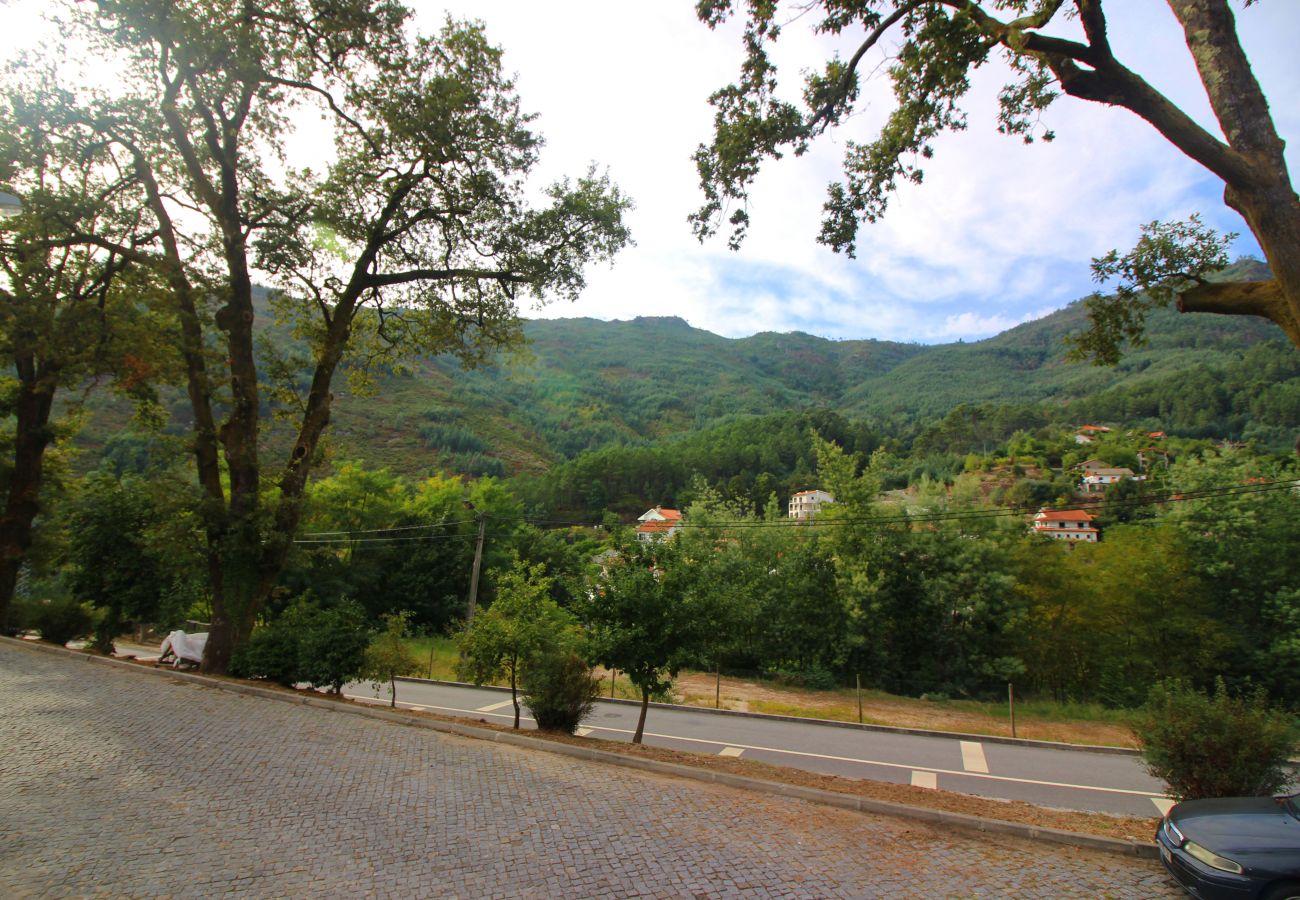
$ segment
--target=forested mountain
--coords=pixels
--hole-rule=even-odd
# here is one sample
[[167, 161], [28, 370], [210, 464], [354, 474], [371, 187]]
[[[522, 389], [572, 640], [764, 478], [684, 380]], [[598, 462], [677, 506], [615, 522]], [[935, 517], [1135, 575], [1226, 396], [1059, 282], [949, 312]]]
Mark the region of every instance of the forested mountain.
[[520, 357], [466, 373], [449, 360], [434, 360], [382, 379], [376, 397], [340, 403], [335, 421], [334, 454], [413, 472], [444, 468], [474, 474], [537, 473], [583, 452], [612, 446], [641, 445], [711, 427], [726, 417], [822, 409], [865, 420], [881, 433], [910, 435], [962, 404], [1041, 406], [1045, 419], [1108, 418], [1206, 437], [1258, 438], [1280, 449], [1300, 421], [1300, 357], [1265, 320], [1158, 312], [1151, 319], [1150, 346], [1132, 351], [1119, 366], [1108, 368], [1068, 360], [1064, 337], [1083, 327], [1082, 302], [984, 341], [933, 346], [877, 341], [833, 341], [795, 332], [728, 339], [691, 327], [681, 319], [652, 317], [610, 322], [587, 319], [538, 320], [526, 325], [530, 346]]
[[[467, 373], [451, 359], [433, 359], [381, 374], [369, 396], [340, 396], [328, 436], [328, 459], [357, 461], [411, 475], [442, 471], [467, 475], [537, 475], [586, 453], [621, 447], [646, 447], [698, 433], [738, 418], [817, 411], [838, 413], [877, 442], [890, 438], [925, 452], [966, 452], [942, 420], [959, 407], [981, 407], [983, 425], [972, 427], [970, 448], [990, 440], [989, 426], [1004, 440], [1016, 428], [1094, 419], [1197, 437], [1257, 441], [1276, 450], [1290, 445], [1300, 418], [1300, 357], [1265, 320], [1158, 312], [1151, 317], [1150, 342], [1111, 369], [1068, 360], [1064, 337], [1083, 328], [1084, 310], [1081, 302], [984, 341], [931, 346], [880, 341], [828, 340], [797, 332], [726, 339], [665, 316], [606, 322], [586, 318], [528, 321], [526, 350]], [[136, 451], [137, 438], [118, 433], [126, 411], [121, 406], [100, 412], [84, 434], [83, 443], [121, 454]], [[183, 404], [174, 404], [171, 429], [182, 434]], [[1230, 273], [1238, 277], [1258, 276], [1250, 262]]]

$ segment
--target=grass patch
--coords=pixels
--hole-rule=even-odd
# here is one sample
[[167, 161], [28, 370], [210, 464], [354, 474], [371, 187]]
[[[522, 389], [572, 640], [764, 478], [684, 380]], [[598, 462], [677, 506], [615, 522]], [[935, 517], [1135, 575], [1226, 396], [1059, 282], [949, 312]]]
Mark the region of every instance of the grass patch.
[[439, 636], [415, 636], [404, 639], [408, 649], [419, 663], [418, 676], [439, 680], [456, 681], [455, 669], [459, 656], [457, 644], [452, 638]]

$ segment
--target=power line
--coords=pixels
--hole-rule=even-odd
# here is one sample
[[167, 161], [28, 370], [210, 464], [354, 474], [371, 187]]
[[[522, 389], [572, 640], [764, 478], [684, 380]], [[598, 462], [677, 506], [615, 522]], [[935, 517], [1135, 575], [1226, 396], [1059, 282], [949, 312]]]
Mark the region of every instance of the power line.
[[369, 534], [406, 531], [455, 526], [467, 524], [472, 520], [455, 520], [453, 521], [404, 526], [395, 526], [380, 528], [314, 532], [304, 533], [303, 537], [314, 537], [340, 535]]

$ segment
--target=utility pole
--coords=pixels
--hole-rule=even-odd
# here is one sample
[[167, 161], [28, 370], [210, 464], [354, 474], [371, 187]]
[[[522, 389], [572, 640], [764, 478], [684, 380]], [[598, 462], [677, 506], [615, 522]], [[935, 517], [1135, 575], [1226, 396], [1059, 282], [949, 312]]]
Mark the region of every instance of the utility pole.
[[472, 623], [476, 608], [479, 579], [484, 542], [486, 517], [482, 512], [478, 511], [471, 501], [466, 500], [462, 502], [466, 508], [474, 512], [479, 524], [476, 547], [471, 576], [471, 582], [466, 615], [466, 628]]

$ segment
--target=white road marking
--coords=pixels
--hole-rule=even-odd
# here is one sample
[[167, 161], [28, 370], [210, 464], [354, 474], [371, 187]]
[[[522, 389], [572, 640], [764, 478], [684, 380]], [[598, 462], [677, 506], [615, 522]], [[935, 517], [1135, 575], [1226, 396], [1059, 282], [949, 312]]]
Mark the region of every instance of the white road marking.
[[934, 790], [937, 789], [937, 777], [934, 772], [922, 771], [914, 771], [911, 772], [911, 785]]
[[1175, 804], [1175, 801], [1167, 797], [1151, 797], [1152, 802], [1157, 808], [1162, 816], [1166, 815]]
[[507, 699], [507, 700], [493, 704], [477, 708], [476, 711], [481, 712], [491, 712], [513, 705], [513, 700]]
[[961, 751], [964, 769], [968, 772], [987, 773], [989, 772], [984, 752], [981, 743], [969, 741], [960, 741]]
[[575, 730], [575, 735], [581, 737], [585, 737], [590, 735], [593, 731], [593, 729], [588, 727], [580, 727]]
[[728, 746], [722, 749], [719, 753], [720, 756], [729, 757], [740, 757], [744, 752], [743, 748]]
[[[1147, 797], [1153, 799], [1165, 796], [1149, 791], [1076, 784], [963, 771], [934, 768], [932, 772], [994, 781], [1090, 791], [1102, 793]], [[753, 745], [738, 745], [741, 749], [872, 766], [916, 771], [914, 765], [816, 753]], [[643, 736], [723, 747], [732, 746], [726, 742], [658, 733], [645, 732]], [[448, 713], [473, 714], [481, 711], [451, 707], [430, 706], [426, 708]], [[594, 726], [591, 730], [628, 735], [635, 734], [632, 729], [613, 728], [606, 726]], [[491, 713], [494, 717], [513, 720], [513, 715]], [[520, 722], [533, 722], [530, 718], [523, 716]], [[398, 706], [407, 707], [411, 705], [399, 701]]]

